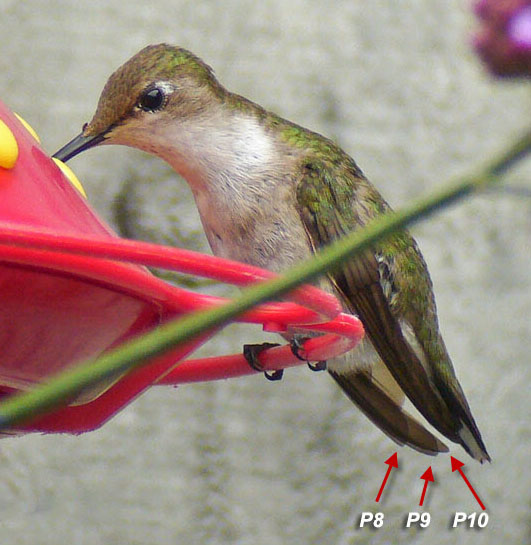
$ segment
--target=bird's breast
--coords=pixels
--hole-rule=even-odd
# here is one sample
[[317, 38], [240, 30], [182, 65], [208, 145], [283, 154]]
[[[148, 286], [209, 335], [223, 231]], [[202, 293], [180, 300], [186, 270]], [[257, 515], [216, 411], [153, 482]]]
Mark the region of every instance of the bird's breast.
[[282, 271], [311, 255], [311, 249], [300, 218], [294, 206], [290, 206], [286, 199], [281, 197], [280, 192], [276, 192], [277, 198], [265, 195], [260, 198], [256, 195], [242, 200], [237, 194], [228, 196], [221, 194], [213, 195], [206, 192], [198, 192], [194, 195], [206, 235], [214, 255], [247, 263], [278, 272]]

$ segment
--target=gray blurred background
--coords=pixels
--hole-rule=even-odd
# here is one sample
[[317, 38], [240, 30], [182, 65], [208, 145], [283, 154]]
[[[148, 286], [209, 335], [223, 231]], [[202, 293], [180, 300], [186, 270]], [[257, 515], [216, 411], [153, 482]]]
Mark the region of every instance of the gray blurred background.
[[[36, 435], [0, 441], [0, 544], [235, 544], [239, 545], [409, 543], [523, 544], [530, 541], [529, 410], [531, 200], [496, 191], [469, 199], [413, 229], [432, 272], [442, 329], [458, 373], [494, 462], [481, 467], [457, 447], [451, 453], [466, 463], [465, 472], [486, 505], [491, 519], [484, 530], [449, 529], [455, 511], [477, 512], [480, 508], [458, 475], [450, 471], [449, 456], [431, 458], [399, 448], [399, 466], [378, 505], [374, 501], [395, 445], [355, 410], [326, 374], [311, 374], [304, 366], [287, 372], [282, 383], [269, 383], [259, 376], [216, 383], [152, 389], [98, 431], [78, 437]], [[290, 119], [337, 140], [356, 160], [395, 208], [471, 168], [497, 151], [529, 123], [531, 111], [529, 85], [495, 82], [486, 75], [468, 46], [475, 23], [466, 2], [455, 0], [397, 2], [390, 0], [321, 2], [316, 0], [210, 1], [193, 0], [137, 1], [0, 0], [0, 98], [34, 125], [50, 154], [76, 134], [91, 116], [108, 74], [146, 44], [166, 41], [189, 48], [213, 66], [223, 84]], [[109, 148], [87, 152], [71, 162], [99, 214], [131, 236], [207, 250], [188, 188], [165, 165], [137, 151]], [[240, 350], [243, 343], [275, 338], [252, 328], [232, 327], [205, 348], [203, 353], [222, 354]], [[432, 514], [428, 530], [403, 529], [407, 512], [417, 510], [423, 483], [418, 477], [431, 465], [437, 482], [430, 486], [424, 509]], [[384, 526], [376, 531], [357, 527], [362, 511], [384, 511]], [[511, 174], [510, 184], [525, 186], [531, 173], [530, 163]]]

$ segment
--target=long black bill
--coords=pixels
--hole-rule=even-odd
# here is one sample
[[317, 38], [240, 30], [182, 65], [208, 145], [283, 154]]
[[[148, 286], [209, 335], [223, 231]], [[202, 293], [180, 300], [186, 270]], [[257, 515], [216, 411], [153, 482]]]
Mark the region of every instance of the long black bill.
[[95, 146], [104, 140], [105, 138], [103, 134], [94, 136], [85, 136], [81, 133], [55, 153], [53, 157], [65, 162], [83, 151]]

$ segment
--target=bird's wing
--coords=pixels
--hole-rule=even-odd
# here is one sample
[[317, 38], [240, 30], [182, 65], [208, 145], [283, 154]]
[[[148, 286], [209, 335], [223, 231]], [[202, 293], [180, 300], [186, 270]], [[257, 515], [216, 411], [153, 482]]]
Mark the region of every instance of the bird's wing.
[[406, 445], [425, 454], [434, 455], [440, 452], [448, 452], [448, 447], [425, 428], [401, 407], [387, 390], [377, 379], [373, 374], [366, 370], [358, 371], [350, 370], [344, 373], [329, 368], [329, 373], [348, 396], [373, 423], [380, 428], [383, 432], [400, 445]]
[[[352, 311], [360, 317], [369, 339], [401, 389], [430, 423], [452, 441], [462, 443], [458, 433], [459, 423], [454, 418], [415, 352], [405, 339], [399, 322], [393, 314], [381, 283], [377, 259], [373, 249], [368, 248], [342, 264], [328, 276]], [[297, 199], [299, 212], [312, 246], [316, 250], [343, 236], [357, 227], [363, 226], [364, 221], [359, 217], [360, 211], [354, 207], [356, 186], [354, 182], [344, 177], [338, 177], [336, 170], [319, 163], [308, 163], [303, 168], [303, 172], [297, 187]], [[404, 443], [404, 431], [408, 426], [417, 433], [423, 428], [408, 415], [381, 388], [362, 372], [333, 376], [346, 392], [364, 411], [368, 416], [396, 439]], [[375, 393], [377, 387], [380, 391], [377, 402], [372, 403], [366, 398], [369, 392]], [[427, 433], [425, 429], [423, 440], [428, 440]], [[422, 444], [419, 449], [427, 448]]]

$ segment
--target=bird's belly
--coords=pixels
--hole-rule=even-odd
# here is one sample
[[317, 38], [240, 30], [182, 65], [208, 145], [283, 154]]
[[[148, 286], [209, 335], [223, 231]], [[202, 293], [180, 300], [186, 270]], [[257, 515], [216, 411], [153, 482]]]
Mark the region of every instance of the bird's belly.
[[[276, 272], [281, 272], [301, 261], [310, 258], [313, 253], [305, 231], [297, 214], [290, 215], [284, 214], [244, 222], [227, 221], [231, 214], [229, 210], [223, 212], [219, 210], [211, 214], [206, 205], [198, 202], [201, 217], [206, 235], [214, 255], [256, 266]], [[355, 349], [344, 355], [329, 361], [329, 367], [345, 374], [354, 369], [369, 369], [379, 358], [370, 342], [366, 336]], [[324, 276], [313, 283], [327, 292], [334, 294], [341, 301], [342, 297]], [[285, 336], [288, 340], [296, 330], [291, 330]], [[344, 306], [345, 312], [350, 312], [349, 305], [345, 302]]]
[[281, 272], [301, 261], [310, 257], [312, 252], [302, 225], [291, 225], [280, 222], [266, 223], [251, 222], [244, 226], [225, 224], [217, 218], [210, 221], [203, 221], [204, 228], [213, 253], [218, 256], [246, 263], [276, 272]]

